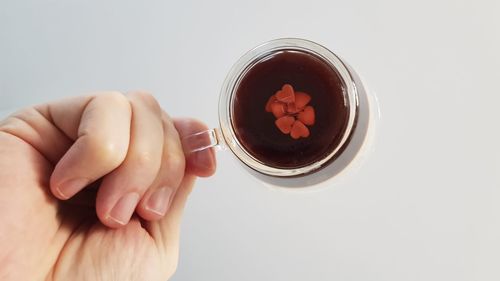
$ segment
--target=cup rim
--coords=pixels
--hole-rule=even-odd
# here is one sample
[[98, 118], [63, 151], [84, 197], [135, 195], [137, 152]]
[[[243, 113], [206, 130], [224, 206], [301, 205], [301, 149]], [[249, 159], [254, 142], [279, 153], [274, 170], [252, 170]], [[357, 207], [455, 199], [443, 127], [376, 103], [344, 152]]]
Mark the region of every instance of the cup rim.
[[[282, 177], [291, 177], [305, 175], [320, 169], [340, 155], [348, 143], [355, 129], [358, 115], [359, 100], [358, 93], [354, 79], [347, 67], [340, 58], [327, 48], [319, 44], [309, 40], [297, 38], [281, 38], [265, 42], [253, 48], [238, 59], [238, 60], [232, 67], [224, 80], [219, 99], [219, 121], [222, 136], [226, 144], [237, 158], [244, 164], [250, 168], [264, 175]], [[262, 58], [274, 53], [283, 50], [295, 50], [310, 53], [318, 57], [335, 69], [346, 87], [345, 96], [348, 102], [349, 110], [347, 123], [341, 140], [335, 148], [325, 157], [306, 166], [294, 168], [280, 168], [269, 166], [253, 156], [240, 142], [237, 137], [232, 122], [233, 101], [240, 79], [246, 72], [250, 68]]]

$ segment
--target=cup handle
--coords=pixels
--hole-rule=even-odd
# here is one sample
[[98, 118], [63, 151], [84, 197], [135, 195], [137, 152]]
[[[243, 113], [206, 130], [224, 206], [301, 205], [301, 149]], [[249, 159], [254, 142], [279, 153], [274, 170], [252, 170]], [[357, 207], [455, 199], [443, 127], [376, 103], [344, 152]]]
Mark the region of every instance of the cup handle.
[[181, 140], [182, 145], [185, 155], [189, 155], [189, 154], [205, 150], [210, 148], [217, 147], [221, 147], [223, 138], [220, 129], [216, 128], [195, 133], [190, 135], [184, 136]]

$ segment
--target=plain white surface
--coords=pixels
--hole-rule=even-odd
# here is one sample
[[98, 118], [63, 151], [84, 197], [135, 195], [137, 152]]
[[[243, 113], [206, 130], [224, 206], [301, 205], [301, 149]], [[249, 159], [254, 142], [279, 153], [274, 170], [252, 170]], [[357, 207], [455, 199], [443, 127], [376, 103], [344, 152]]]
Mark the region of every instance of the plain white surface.
[[310, 193], [266, 188], [235, 163], [228, 152], [219, 153], [219, 169], [215, 177], [200, 180], [188, 205], [183, 226], [180, 266], [173, 280], [395, 280], [500, 280], [500, 125], [498, 81], [500, 77], [500, 2], [495, 0], [469, 1], [200, 1], [49, 1], [0, 0], [0, 110], [18, 107], [93, 90], [112, 89], [122, 90], [143, 89], [153, 92], [171, 115], [198, 117], [214, 127], [217, 123], [217, 96], [226, 73], [239, 56], [256, 44], [278, 37], [303, 37], [325, 45], [348, 61], [363, 78], [368, 90], [379, 98], [381, 117], [373, 144], [359, 168], [348, 171], [341, 180], [323, 184], [327, 187]]

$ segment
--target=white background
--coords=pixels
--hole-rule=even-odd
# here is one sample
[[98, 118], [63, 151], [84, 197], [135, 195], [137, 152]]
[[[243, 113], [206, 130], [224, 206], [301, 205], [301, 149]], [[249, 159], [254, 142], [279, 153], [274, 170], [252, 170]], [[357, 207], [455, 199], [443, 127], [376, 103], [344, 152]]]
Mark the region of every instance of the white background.
[[321, 189], [309, 192], [270, 189], [258, 182], [235, 162], [228, 151], [219, 152], [219, 170], [213, 178], [200, 180], [188, 204], [183, 225], [180, 266], [173, 280], [288, 280], [395, 280], [500, 280], [500, 109], [500, 17], [500, 2], [496, 0], [402, 1], [161, 1], [96, 1], [54, 0], [50, 1], [0, 0], [0, 110], [7, 110], [57, 98], [97, 90], [115, 89], [124, 91], [142, 89], [153, 92], [167, 111], [176, 116], [194, 116], [213, 126], [217, 125], [217, 99], [222, 82], [230, 67], [245, 51], [262, 42], [279, 37], [303, 37], [325, 45], [341, 56], [361, 75], [370, 95], [379, 99], [380, 115], [370, 148], [363, 153], [359, 168], [346, 170], [342, 178], [324, 183]]

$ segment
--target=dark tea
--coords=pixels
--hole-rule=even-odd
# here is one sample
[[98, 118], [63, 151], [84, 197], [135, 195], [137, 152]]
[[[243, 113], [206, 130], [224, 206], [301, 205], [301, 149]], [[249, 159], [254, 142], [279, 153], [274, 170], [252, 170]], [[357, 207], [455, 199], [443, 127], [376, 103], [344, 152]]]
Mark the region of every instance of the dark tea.
[[347, 127], [349, 111], [349, 103], [347, 99], [345, 85], [336, 70], [321, 58], [311, 53], [294, 50], [281, 50], [262, 58], [249, 67], [242, 75], [236, 89], [232, 109], [233, 126], [237, 139], [251, 156], [270, 167], [290, 169], [307, 166], [326, 157], [339, 145]]

